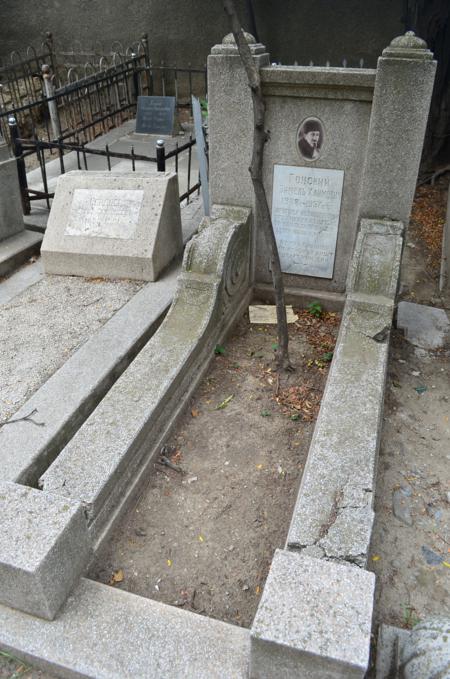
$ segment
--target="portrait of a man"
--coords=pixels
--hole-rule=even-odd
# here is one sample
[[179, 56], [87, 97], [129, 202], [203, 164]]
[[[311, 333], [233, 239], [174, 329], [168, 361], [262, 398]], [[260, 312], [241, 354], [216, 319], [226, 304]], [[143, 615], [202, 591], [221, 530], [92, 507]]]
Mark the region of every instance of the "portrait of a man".
[[312, 161], [318, 159], [320, 155], [320, 150], [323, 143], [324, 136], [322, 123], [316, 118], [308, 118], [303, 121], [299, 127], [297, 138], [297, 143], [300, 154], [305, 160]]

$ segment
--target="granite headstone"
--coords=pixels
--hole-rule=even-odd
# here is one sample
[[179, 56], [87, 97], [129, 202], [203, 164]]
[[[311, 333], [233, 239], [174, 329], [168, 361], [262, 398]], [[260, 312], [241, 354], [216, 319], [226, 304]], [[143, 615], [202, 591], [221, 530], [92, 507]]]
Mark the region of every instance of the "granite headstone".
[[168, 172], [151, 174], [135, 172], [126, 174], [114, 175], [108, 172], [95, 172], [75, 171], [62, 175], [59, 179], [41, 251], [46, 273], [114, 278], [126, 278], [155, 281], [162, 269], [182, 250], [181, 220], [177, 174]]
[[136, 128], [136, 133], [150, 134], [173, 135], [175, 124], [175, 109], [176, 101], [175, 97], [153, 96], [139, 96], [137, 105]]

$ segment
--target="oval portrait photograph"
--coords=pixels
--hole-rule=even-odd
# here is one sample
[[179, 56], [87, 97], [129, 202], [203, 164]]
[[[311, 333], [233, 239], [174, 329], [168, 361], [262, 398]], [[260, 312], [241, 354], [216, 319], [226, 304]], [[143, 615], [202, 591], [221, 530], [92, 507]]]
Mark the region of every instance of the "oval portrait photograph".
[[310, 161], [317, 160], [320, 156], [320, 152], [324, 138], [324, 131], [321, 121], [313, 117], [309, 117], [302, 122], [299, 127], [297, 137], [297, 146], [302, 157], [306, 160]]

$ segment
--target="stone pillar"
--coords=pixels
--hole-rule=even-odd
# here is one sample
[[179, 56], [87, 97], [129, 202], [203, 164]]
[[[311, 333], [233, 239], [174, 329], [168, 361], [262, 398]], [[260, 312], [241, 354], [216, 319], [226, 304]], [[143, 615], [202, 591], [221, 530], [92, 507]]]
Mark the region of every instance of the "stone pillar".
[[18, 179], [17, 166], [15, 158], [11, 157], [9, 149], [2, 137], [0, 137], [0, 241], [24, 230], [23, 214], [20, 189]]
[[[211, 204], [222, 204], [249, 207], [253, 207], [253, 189], [248, 169], [251, 161], [253, 137], [253, 115], [251, 95], [246, 76], [233, 35], [229, 34], [223, 39], [222, 44], [214, 46], [208, 60], [208, 82], [210, 170], [210, 188]], [[256, 41], [250, 34], [245, 33], [257, 68], [269, 65], [269, 56], [264, 46]]]
[[408, 223], [414, 194], [428, 116], [436, 68], [436, 63], [425, 42], [408, 31], [405, 35], [395, 38], [379, 58], [376, 79], [362, 187], [360, 210], [360, 216], [374, 219], [387, 218]]
[[374, 574], [352, 565], [327, 561], [283, 550], [276, 550], [260, 603], [251, 628], [250, 667], [250, 679], [272, 679], [279, 677], [285, 679], [364, 679], [369, 664], [371, 628], [375, 579]]

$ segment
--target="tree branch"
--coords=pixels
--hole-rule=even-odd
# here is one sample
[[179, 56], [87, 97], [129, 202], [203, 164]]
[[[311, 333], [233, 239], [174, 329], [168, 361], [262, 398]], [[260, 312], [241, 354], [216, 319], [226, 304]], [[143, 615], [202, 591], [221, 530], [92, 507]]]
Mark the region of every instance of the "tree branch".
[[262, 230], [270, 253], [271, 269], [277, 313], [278, 346], [277, 353], [278, 369], [294, 370], [289, 358], [288, 343], [288, 329], [284, 296], [283, 278], [278, 250], [263, 180], [263, 161], [264, 147], [269, 135], [265, 129], [265, 105], [262, 93], [259, 71], [256, 67], [253, 57], [238, 18], [233, 0], [223, 0], [224, 9], [229, 18], [231, 28], [246, 74], [252, 98], [254, 122], [253, 148], [250, 172], [254, 190], [256, 214], [255, 221]]

